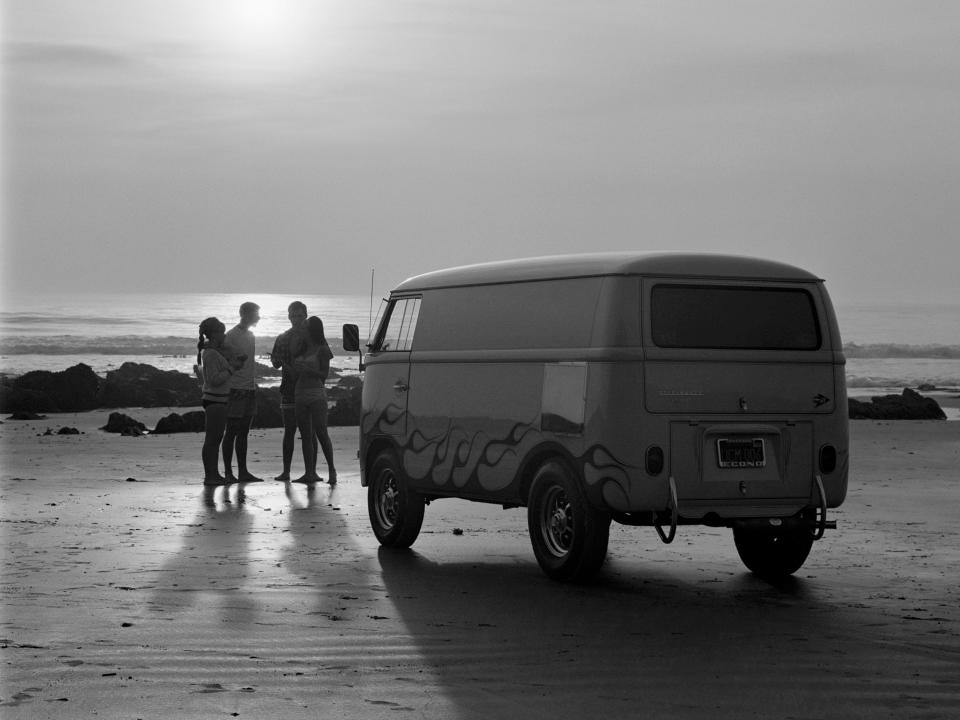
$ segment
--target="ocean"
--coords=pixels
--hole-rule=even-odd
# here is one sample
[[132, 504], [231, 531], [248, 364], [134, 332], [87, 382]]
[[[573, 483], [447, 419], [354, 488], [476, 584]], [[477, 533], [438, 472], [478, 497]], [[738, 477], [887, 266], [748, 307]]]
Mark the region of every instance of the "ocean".
[[[310, 313], [322, 317], [329, 338], [340, 338], [342, 323], [356, 323], [365, 339], [382, 301], [356, 295], [321, 295], [313, 296], [210, 294], [63, 294], [5, 297], [0, 319], [0, 373], [18, 375], [33, 370], [59, 371], [82, 361], [102, 375], [128, 361], [150, 364], [162, 369], [191, 372], [196, 354], [198, 321], [215, 314], [230, 328], [236, 322], [239, 303], [251, 299], [261, 305], [261, 321], [255, 329], [258, 355], [264, 363], [276, 336], [289, 327], [285, 308], [296, 298], [305, 302]], [[846, 354], [848, 391], [851, 397], [900, 392], [905, 387], [960, 388], [960, 305], [911, 305], [890, 304], [836, 306]], [[356, 370], [358, 358], [338, 352], [333, 365], [342, 370]]]

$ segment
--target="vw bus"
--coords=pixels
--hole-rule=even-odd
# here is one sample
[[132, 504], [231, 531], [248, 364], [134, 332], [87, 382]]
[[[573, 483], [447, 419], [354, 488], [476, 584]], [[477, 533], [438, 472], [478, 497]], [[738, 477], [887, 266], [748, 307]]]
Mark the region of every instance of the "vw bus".
[[[582, 581], [595, 574], [605, 559], [611, 522], [655, 528], [663, 542], [671, 542], [681, 525], [729, 527], [741, 560], [755, 574], [774, 577], [793, 573], [804, 563], [814, 541], [835, 525], [826, 515], [846, 498], [848, 464], [848, 422], [843, 353], [836, 318], [823, 281], [804, 270], [779, 262], [727, 255], [626, 253], [547, 257], [480, 264], [432, 272], [408, 279], [392, 291], [361, 359], [364, 379], [359, 457], [372, 529], [383, 546], [410, 547], [421, 529], [426, 504], [449, 496], [526, 509], [530, 539], [537, 562], [549, 577], [563, 581]], [[360, 350], [356, 326], [344, 326], [345, 347]]]

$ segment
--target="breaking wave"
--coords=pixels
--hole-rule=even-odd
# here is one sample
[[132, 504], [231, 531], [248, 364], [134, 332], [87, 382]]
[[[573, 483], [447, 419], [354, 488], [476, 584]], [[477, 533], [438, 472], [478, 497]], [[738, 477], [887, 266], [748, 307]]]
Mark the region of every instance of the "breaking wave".
[[[13, 337], [0, 338], [0, 355], [46, 355], [165, 356], [196, 355], [198, 338], [123, 335], [110, 337], [83, 337], [79, 336]], [[258, 342], [258, 351], [268, 352], [274, 338], [260, 338]], [[339, 338], [328, 335], [328, 340], [331, 344], [339, 342]]]
[[894, 344], [863, 344], [849, 343], [844, 346], [844, 353], [847, 358], [921, 358], [944, 359], [960, 359], [960, 346], [932, 344], [922, 345]]
[[8, 337], [0, 339], [0, 352], [6, 355], [178, 355], [196, 353], [197, 338], [143, 336], [129, 335], [110, 337], [88, 337], [64, 335], [65, 336], [25, 337]]
[[[0, 339], [0, 352], [10, 355], [29, 354], [43, 354], [160, 355], [179, 354], [195, 352], [196, 338], [171, 336], [161, 337], [154, 335], [126, 335], [90, 337], [75, 335], [45, 335], [21, 336], [11, 335]], [[946, 359], [960, 359], [960, 345], [863, 344], [849, 343], [844, 346], [844, 354], [849, 359], [917, 358]]]

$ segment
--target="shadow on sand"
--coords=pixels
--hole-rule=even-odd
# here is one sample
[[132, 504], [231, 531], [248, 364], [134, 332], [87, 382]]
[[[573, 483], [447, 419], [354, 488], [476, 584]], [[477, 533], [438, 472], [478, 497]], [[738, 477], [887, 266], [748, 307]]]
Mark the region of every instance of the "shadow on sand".
[[[882, 622], [851, 607], [820, 598], [816, 586], [799, 578], [772, 585], [745, 573], [706, 582], [674, 567], [669, 572], [631, 567], [629, 574], [606, 571], [595, 585], [560, 585], [544, 578], [537, 567], [493, 562], [437, 563], [416, 552], [379, 549], [378, 558], [387, 589], [406, 626], [463, 717], [576, 717], [587, 714], [603, 717], [813, 717], [872, 717], [916, 710], [909, 688], [922, 664], [911, 647], [901, 647], [883, 638]], [[943, 678], [949, 675], [949, 665], [936, 661], [936, 672]]]

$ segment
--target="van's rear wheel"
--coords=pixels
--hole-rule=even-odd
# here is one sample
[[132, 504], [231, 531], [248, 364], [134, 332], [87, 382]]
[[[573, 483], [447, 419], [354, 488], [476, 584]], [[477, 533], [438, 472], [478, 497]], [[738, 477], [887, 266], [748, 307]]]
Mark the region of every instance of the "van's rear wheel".
[[528, 504], [528, 528], [535, 556], [543, 571], [553, 579], [561, 581], [585, 581], [595, 575], [605, 560], [609, 535], [610, 515], [591, 507], [570, 470], [560, 461], [551, 461], [540, 467], [532, 483]]
[[797, 571], [805, 562], [813, 543], [813, 536], [807, 528], [776, 530], [751, 530], [734, 528], [733, 533], [735, 545], [742, 561], [747, 568], [761, 577], [776, 578], [787, 576]]
[[371, 468], [371, 478], [368, 489], [368, 514], [374, 533], [381, 544], [390, 547], [409, 547], [416, 539], [422, 526], [425, 504], [423, 498], [409, 487], [394, 453], [390, 451], [384, 451], [377, 456]]

